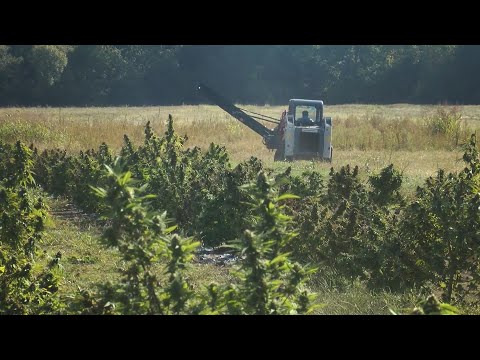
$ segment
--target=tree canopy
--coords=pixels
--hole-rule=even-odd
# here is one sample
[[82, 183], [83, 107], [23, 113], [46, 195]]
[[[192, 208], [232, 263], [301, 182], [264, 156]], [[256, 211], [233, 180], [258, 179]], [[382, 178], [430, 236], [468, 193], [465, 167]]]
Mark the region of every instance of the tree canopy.
[[480, 59], [480, 46], [472, 45], [0, 45], [0, 106], [79, 106], [197, 104], [205, 101], [195, 93], [195, 84], [200, 81], [205, 82], [235, 102], [254, 104], [286, 104], [290, 98], [322, 99], [328, 104], [343, 103], [441, 103], [480, 104], [480, 89], [477, 85]]

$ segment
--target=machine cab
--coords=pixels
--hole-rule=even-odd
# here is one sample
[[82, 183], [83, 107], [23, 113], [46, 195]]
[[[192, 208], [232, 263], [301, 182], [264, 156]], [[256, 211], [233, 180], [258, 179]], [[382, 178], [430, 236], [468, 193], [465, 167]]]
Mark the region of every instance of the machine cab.
[[288, 113], [289, 117], [289, 121], [293, 122], [294, 126], [320, 126], [323, 118], [323, 101], [319, 100], [290, 99], [289, 104], [289, 109]]
[[331, 118], [323, 116], [324, 105], [322, 100], [290, 99], [285, 132], [285, 156], [288, 158], [308, 159], [316, 157], [331, 160], [332, 153], [331, 140], [331, 131], [332, 125]]

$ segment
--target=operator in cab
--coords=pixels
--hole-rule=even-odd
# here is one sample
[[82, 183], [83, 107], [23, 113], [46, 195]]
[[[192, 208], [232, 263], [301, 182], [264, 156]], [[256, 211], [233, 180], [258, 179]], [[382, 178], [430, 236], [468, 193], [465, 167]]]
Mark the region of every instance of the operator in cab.
[[300, 126], [313, 126], [314, 124], [314, 120], [312, 120], [309, 116], [309, 112], [306, 110], [302, 112], [302, 117], [298, 119], [297, 120], [297, 125]]

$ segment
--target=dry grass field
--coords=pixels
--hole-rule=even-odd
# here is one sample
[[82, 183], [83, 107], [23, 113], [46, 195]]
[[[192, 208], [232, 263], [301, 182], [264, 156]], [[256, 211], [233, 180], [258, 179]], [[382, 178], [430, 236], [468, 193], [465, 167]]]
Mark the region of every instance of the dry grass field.
[[[154, 130], [160, 133], [164, 132], [168, 115], [173, 114], [177, 133], [188, 136], [187, 146], [198, 146], [204, 149], [212, 142], [225, 146], [233, 163], [255, 156], [266, 162], [269, 166], [281, 168], [292, 165], [294, 172], [308, 168], [327, 173], [331, 166], [335, 168], [348, 164], [358, 165], [362, 173], [369, 174], [391, 163], [404, 172], [406, 185], [417, 185], [440, 168], [450, 171], [462, 168], [460, 145], [469, 134], [480, 128], [480, 106], [466, 106], [460, 107], [446, 106], [396, 104], [392, 105], [338, 105], [325, 107], [325, 115], [333, 118], [333, 135], [334, 157], [333, 164], [303, 161], [290, 164], [273, 162], [273, 153], [263, 146], [262, 138], [215, 105], [144, 107], [78, 108], [0, 108], [0, 140], [11, 142], [19, 139], [40, 149], [56, 147], [64, 148], [73, 153], [92, 148], [97, 148], [103, 141], [116, 150], [121, 147], [125, 133], [137, 144], [142, 141], [145, 124], [150, 121]], [[436, 135], [428, 125], [429, 119], [435, 119], [439, 114], [458, 115], [456, 133]], [[258, 106], [240, 105], [248, 110], [278, 118], [285, 106]]]

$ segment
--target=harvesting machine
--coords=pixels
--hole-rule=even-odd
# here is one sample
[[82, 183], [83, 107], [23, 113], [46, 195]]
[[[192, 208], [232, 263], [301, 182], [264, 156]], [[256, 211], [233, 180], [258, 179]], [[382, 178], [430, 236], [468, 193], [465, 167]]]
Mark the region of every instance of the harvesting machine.
[[[290, 99], [288, 109], [282, 112], [280, 120], [239, 108], [209, 87], [203, 84], [199, 84], [197, 90], [208, 99], [258, 134], [263, 137], [263, 143], [268, 149], [275, 150], [274, 161], [289, 161], [302, 159], [306, 160], [317, 159], [331, 162], [333, 154], [332, 139], [332, 117], [324, 117], [324, 102], [320, 100]], [[275, 128], [269, 129], [257, 120], [276, 124]]]

